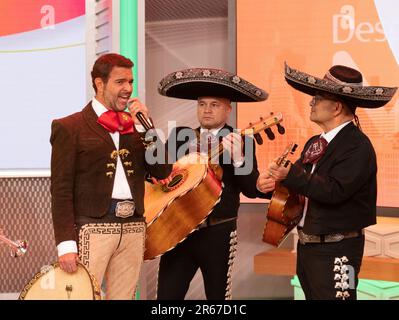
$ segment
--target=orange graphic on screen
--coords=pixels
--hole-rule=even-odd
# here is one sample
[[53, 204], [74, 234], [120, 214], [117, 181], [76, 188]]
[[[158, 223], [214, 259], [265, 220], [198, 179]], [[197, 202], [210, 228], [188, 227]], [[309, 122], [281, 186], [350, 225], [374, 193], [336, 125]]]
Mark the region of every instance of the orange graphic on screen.
[[[284, 61], [294, 68], [322, 78], [326, 71], [334, 64], [341, 64], [356, 68], [362, 72], [365, 85], [397, 86], [399, 81], [398, 54], [386, 35], [374, 1], [368, 0], [346, 1], [323, 1], [315, 0], [270, 2], [262, 0], [237, 0], [237, 73], [269, 92], [269, 99], [264, 102], [253, 105], [239, 104], [237, 118], [239, 127], [245, 127], [260, 115], [267, 116], [271, 111], [283, 113], [286, 133], [283, 137], [276, 133], [276, 139], [272, 141], [265, 140], [264, 145], [256, 147], [260, 169], [264, 170], [269, 162], [277, 156], [288, 142], [295, 141], [301, 148], [310, 136], [320, 133], [321, 129], [309, 120], [309, 102], [311, 97], [293, 89], [284, 81]], [[399, 118], [398, 93], [391, 102], [382, 108], [371, 110], [361, 108], [357, 109], [363, 131], [370, 137], [376, 150], [378, 161], [378, 206], [399, 207]]]
[[60, 0], [0, 0], [0, 36], [5, 36], [39, 29], [50, 23], [56, 24], [75, 18], [84, 14], [85, 12], [85, 0], [76, 0], [72, 1]]

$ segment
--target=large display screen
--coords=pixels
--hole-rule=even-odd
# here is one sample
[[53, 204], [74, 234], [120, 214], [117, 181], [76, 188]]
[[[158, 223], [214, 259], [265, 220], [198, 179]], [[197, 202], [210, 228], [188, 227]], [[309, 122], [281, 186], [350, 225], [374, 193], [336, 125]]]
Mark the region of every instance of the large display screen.
[[49, 141], [50, 135], [51, 121], [82, 109], [86, 101], [85, 24], [85, 0], [66, 1], [62, 0], [0, 0], [0, 81], [1, 103], [0, 130], [0, 170], [15, 169], [49, 169], [50, 163], [51, 147]]
[[[299, 152], [308, 138], [315, 134], [321, 133], [321, 129], [309, 121], [310, 108], [309, 103], [311, 97], [293, 89], [284, 81], [284, 61], [294, 68], [322, 78], [327, 71], [333, 64], [341, 64], [356, 68], [362, 72], [364, 85], [399, 86], [399, 21], [397, 15], [399, 11], [399, 3], [394, 0], [335, 0], [331, 1], [309, 0], [291, 0], [275, 1], [253, 0], [237, 0], [237, 70], [238, 74], [263, 88], [270, 94], [269, 99], [264, 102], [255, 104], [243, 103], [238, 106], [238, 126], [241, 128], [272, 112], [283, 112], [286, 133], [283, 137], [276, 133], [275, 141], [267, 141], [256, 149], [261, 169], [265, 169], [268, 163], [281, 153], [288, 142], [293, 141], [299, 144]], [[357, 108], [357, 113], [363, 130], [370, 138], [375, 148], [378, 159], [378, 206], [399, 207], [399, 110], [398, 93], [391, 102], [382, 108], [376, 109]]]

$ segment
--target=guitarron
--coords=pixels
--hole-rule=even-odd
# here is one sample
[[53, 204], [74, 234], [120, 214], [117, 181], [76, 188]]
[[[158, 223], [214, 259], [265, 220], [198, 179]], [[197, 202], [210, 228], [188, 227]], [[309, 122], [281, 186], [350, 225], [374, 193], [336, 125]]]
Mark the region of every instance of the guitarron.
[[[173, 165], [172, 181], [166, 185], [145, 183], [145, 216], [147, 227], [144, 260], [153, 259], [172, 249], [181, 242], [203, 222], [211, 212], [220, 199], [223, 187], [221, 181], [222, 171], [220, 167], [211, 164], [213, 158], [218, 157], [223, 151], [223, 147], [220, 142], [216, 148], [211, 150], [208, 154], [191, 153], [180, 159]], [[270, 134], [270, 127], [277, 125], [281, 134], [283, 128], [280, 124], [283, 119], [282, 114], [278, 113], [264, 120], [263, 119], [240, 132], [241, 136], [252, 134], [257, 135], [263, 130]]]
[[[275, 188], [274, 192], [268, 207], [267, 216], [267, 221], [264, 230], [263, 237], [263, 241], [272, 245], [278, 247], [288, 235], [291, 230], [299, 223], [303, 215], [304, 201], [304, 197], [291, 191], [277, 182]], [[294, 143], [290, 143], [275, 163], [280, 166], [288, 166], [289, 162], [286, 158], [289, 154], [293, 154], [298, 146]]]
[[100, 288], [95, 278], [81, 263], [78, 263], [78, 268], [76, 272], [72, 273], [68, 273], [60, 269], [58, 262], [45, 267], [33, 277], [20, 293], [19, 300], [101, 300], [101, 293]]

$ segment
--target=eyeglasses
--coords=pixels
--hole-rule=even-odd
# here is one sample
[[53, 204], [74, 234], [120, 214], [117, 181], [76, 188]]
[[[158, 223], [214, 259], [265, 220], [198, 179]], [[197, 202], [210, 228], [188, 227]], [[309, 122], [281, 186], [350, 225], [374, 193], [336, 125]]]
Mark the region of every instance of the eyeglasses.
[[319, 102], [325, 100], [336, 101], [340, 101], [333, 96], [329, 96], [325, 95], [316, 94], [312, 99], [310, 103], [313, 105], [315, 105]]

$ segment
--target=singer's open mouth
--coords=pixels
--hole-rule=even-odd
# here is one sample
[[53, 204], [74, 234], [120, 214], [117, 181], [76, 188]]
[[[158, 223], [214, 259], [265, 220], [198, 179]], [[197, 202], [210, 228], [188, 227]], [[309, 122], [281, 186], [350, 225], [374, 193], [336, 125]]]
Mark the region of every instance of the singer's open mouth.
[[128, 96], [120, 96], [118, 97], [121, 103], [126, 104], [127, 104], [130, 97], [130, 95]]

